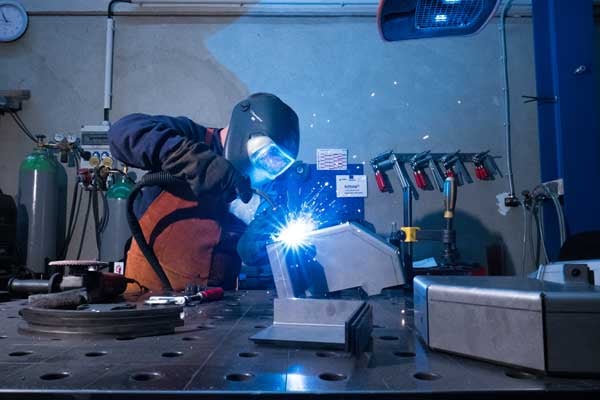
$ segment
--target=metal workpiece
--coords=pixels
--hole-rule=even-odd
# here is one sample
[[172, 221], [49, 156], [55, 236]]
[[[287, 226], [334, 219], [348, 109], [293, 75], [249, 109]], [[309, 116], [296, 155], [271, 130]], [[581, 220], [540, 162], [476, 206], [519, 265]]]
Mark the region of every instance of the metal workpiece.
[[[396, 248], [354, 223], [345, 223], [311, 232], [307, 238], [307, 246], [299, 249], [291, 249], [282, 242], [275, 242], [266, 246], [278, 297], [275, 301], [273, 324], [250, 338], [258, 343], [297, 345], [342, 349], [355, 355], [367, 350], [372, 327], [372, 310], [364, 301], [332, 299], [330, 293], [359, 287], [369, 296], [380, 294], [383, 289], [404, 284], [405, 280]], [[315, 292], [326, 298], [310, 298]]]
[[430, 350], [414, 333], [412, 300], [398, 290], [385, 290], [383, 294], [369, 299], [368, 304], [373, 307], [372, 349], [358, 357], [340, 350], [309, 349], [256, 344], [248, 339], [269, 324], [273, 315], [273, 293], [265, 291], [227, 292], [223, 301], [184, 307], [185, 325], [176, 328], [173, 334], [154, 336], [77, 336], [28, 334], [17, 330], [24, 322], [18, 314], [22, 300], [0, 304], [0, 395], [28, 399], [38, 396], [112, 398], [174, 399], [178, 397], [212, 397], [220, 399], [263, 396], [275, 399], [286, 399], [303, 394], [334, 398], [455, 398], [468, 399], [539, 398], [563, 396], [574, 398], [580, 393], [594, 397], [592, 391], [600, 391], [600, 380], [551, 377]]
[[353, 354], [359, 354], [369, 348], [372, 326], [372, 308], [363, 301], [324, 299], [274, 299], [274, 324], [252, 336], [251, 340], [257, 343], [288, 346], [293, 345], [301, 347], [320, 348], [338, 350]]
[[437, 277], [416, 277], [414, 285], [415, 327], [423, 339], [431, 348], [513, 366], [554, 374], [600, 374], [600, 344], [596, 338], [600, 327], [600, 288], [587, 284], [565, 284], [513, 277]]
[[[388, 244], [384, 240], [355, 223], [345, 223], [312, 232], [307, 239], [314, 248], [314, 258], [322, 267], [327, 288], [330, 292], [359, 287], [369, 296], [379, 294], [383, 289], [404, 284], [405, 280], [398, 255], [397, 248]], [[293, 279], [290, 275], [290, 265], [288, 265], [286, 246], [279, 241], [266, 246], [277, 292], [280, 298], [294, 298], [293, 285]]]

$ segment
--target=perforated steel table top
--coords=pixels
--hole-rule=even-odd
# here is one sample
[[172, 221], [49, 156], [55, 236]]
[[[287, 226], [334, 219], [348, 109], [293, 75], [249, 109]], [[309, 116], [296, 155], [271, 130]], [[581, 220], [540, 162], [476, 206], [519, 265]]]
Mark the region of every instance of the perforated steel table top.
[[402, 291], [390, 291], [369, 300], [374, 306], [373, 351], [357, 358], [343, 353], [321, 350], [272, 347], [253, 344], [249, 337], [271, 322], [273, 293], [264, 291], [245, 292], [227, 293], [225, 300], [186, 308], [185, 326], [176, 329], [176, 334], [153, 337], [120, 337], [67, 338], [56, 336], [31, 336], [19, 332], [19, 325], [26, 323], [17, 315], [24, 301], [0, 302], [0, 396], [31, 398], [61, 398], [68, 396], [91, 398], [139, 398], [212, 397], [216, 398], [258, 396], [292, 398], [298, 395], [316, 395], [337, 398], [371, 397], [390, 398], [490, 398], [515, 397], [519, 391], [531, 398], [559, 395], [563, 398], [581, 397], [600, 398], [600, 379], [541, 377], [484, 362], [427, 350], [413, 330], [411, 302], [406, 301]]

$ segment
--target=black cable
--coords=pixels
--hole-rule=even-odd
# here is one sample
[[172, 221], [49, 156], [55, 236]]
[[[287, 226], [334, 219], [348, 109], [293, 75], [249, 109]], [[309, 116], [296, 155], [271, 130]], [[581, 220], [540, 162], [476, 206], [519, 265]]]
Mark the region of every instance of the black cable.
[[134, 211], [134, 204], [137, 196], [145, 186], [158, 186], [164, 188], [181, 183], [182, 181], [165, 172], [157, 172], [144, 175], [138, 183], [133, 188], [127, 200], [127, 218], [130, 230], [141, 251], [159, 279], [164, 289], [169, 292], [173, 291], [171, 284], [153, 249], [147, 242], [142, 229]]
[[98, 193], [99, 189], [95, 188], [89, 193], [92, 197], [92, 213], [94, 226], [96, 246], [97, 247], [98, 255], [99, 256], [100, 249], [101, 245], [101, 241], [99, 229], [100, 222], [99, 219]]
[[16, 124], [25, 135], [31, 140], [35, 143], [39, 142], [37, 140], [31, 133], [17, 114], [11, 111], [9, 111], [9, 113], [13, 119]]
[[140, 293], [145, 293], [149, 291], [150, 290], [146, 287], [140, 284], [140, 282], [132, 278], [126, 278], [126, 282], [129, 284], [130, 283], [137, 284], [140, 290]]
[[104, 233], [108, 225], [109, 220], [110, 216], [110, 210], [108, 200], [105, 192], [101, 192], [100, 194], [102, 199], [103, 205], [103, 216], [101, 220], [100, 231], [100, 233]]
[[74, 187], [69, 216], [69, 221], [67, 226], [66, 235], [63, 247], [60, 254], [61, 258], [64, 259], [66, 258], [66, 254], [69, 246], [71, 237], [70, 235], [72, 228], [74, 220], [78, 197], [79, 190], [79, 186], [77, 182], [76, 182]]
[[79, 246], [76, 259], [78, 260], [80, 259], [84, 241], [85, 239], [87, 227], [88, 222], [91, 209], [92, 199], [92, 195], [90, 191], [89, 194], [84, 223], [81, 235], [80, 243]]
[[[78, 200], [77, 207], [75, 214], [75, 218], [72, 227], [71, 231], [69, 233], [69, 246], [75, 231], [79, 217], [81, 209], [81, 205], [83, 200], [83, 192], [81, 189]], [[68, 249], [67, 247], [67, 251], [68, 253]]]

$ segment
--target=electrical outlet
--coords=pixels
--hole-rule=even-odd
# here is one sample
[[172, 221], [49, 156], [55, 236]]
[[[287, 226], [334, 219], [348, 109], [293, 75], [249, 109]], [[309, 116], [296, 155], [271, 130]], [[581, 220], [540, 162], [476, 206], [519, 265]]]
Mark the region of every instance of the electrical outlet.
[[561, 178], [559, 179], [558, 179], [546, 182], [543, 183], [544, 186], [553, 193], [559, 196], [563, 196], [564, 194], [564, 182], [562, 178]]

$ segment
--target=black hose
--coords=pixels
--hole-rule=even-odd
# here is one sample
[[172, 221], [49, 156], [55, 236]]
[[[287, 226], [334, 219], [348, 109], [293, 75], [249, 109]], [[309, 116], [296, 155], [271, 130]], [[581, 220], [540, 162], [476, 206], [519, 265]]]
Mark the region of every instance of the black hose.
[[92, 197], [92, 211], [94, 226], [95, 234], [95, 238], [97, 250], [99, 256], [101, 246], [100, 227], [99, 209], [98, 200], [98, 189], [94, 188], [90, 193]]
[[69, 216], [69, 221], [67, 227], [65, 240], [60, 255], [61, 258], [64, 259], [66, 258], [66, 254], [70, 243], [71, 237], [71, 232], [73, 225], [77, 203], [79, 190], [79, 186], [77, 181], [74, 186], [73, 194], [72, 198], [70, 211]]
[[79, 260], [81, 256], [84, 241], [85, 241], [86, 232], [91, 208], [92, 201], [92, 194], [90, 191], [89, 194], [84, 222], [82, 230], [81, 237], [78, 250], [76, 259]]
[[144, 175], [132, 190], [127, 200], [127, 219], [130, 230], [142, 253], [150, 265], [161, 282], [164, 290], [169, 291], [173, 291], [171, 284], [162, 267], [154, 251], [145, 239], [143, 231], [135, 214], [134, 209], [134, 201], [144, 186], [158, 186], [162, 188], [166, 188], [177, 184], [181, 184], [183, 181], [174, 177], [166, 172], [156, 172]]

